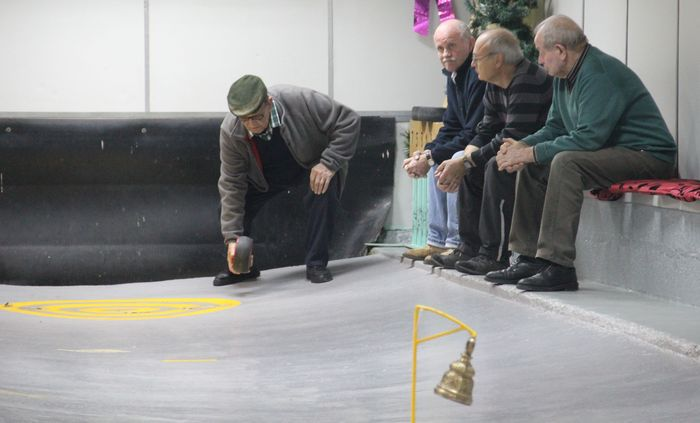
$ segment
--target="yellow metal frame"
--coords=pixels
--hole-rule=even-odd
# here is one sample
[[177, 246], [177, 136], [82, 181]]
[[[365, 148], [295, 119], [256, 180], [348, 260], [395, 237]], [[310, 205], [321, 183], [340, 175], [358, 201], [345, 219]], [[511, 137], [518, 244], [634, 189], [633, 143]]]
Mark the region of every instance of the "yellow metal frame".
[[[412, 380], [411, 403], [411, 423], [415, 423], [416, 385], [417, 361], [417, 350], [418, 344], [426, 342], [464, 330], [468, 332], [472, 338], [476, 339], [477, 332], [462, 322], [450, 315], [432, 307], [420, 305], [416, 305], [414, 310], [413, 333], [413, 338]], [[432, 312], [457, 324], [459, 327], [422, 338], [418, 339], [418, 325], [420, 314], [422, 310]]]

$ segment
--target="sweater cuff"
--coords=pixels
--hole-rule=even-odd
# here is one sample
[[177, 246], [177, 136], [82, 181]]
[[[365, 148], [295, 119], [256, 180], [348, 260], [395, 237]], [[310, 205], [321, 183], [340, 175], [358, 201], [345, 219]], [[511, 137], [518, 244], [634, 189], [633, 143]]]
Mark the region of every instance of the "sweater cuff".
[[476, 167], [482, 167], [486, 164], [486, 160], [483, 155], [481, 149], [480, 149], [476, 151], [474, 151], [471, 155], [471, 159], [473, 163], [474, 163]]

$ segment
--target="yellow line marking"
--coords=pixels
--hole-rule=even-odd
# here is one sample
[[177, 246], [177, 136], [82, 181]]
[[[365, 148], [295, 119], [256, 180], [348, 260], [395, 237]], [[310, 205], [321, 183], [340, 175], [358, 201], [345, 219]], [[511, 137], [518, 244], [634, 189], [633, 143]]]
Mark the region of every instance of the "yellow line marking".
[[40, 395], [33, 394], [29, 394], [12, 390], [0, 389], [0, 395], [12, 396], [19, 397], [28, 398], [32, 398], [37, 399], [44, 398], [44, 396]]
[[225, 310], [238, 306], [240, 302], [235, 300], [219, 298], [147, 298], [143, 299], [73, 300], [38, 301], [7, 303], [0, 308], [2, 310], [37, 316], [76, 319], [111, 320], [140, 320], [191, 316]]
[[57, 351], [69, 352], [84, 353], [128, 353], [131, 351], [116, 349], [57, 349]]
[[165, 359], [161, 362], [168, 363], [196, 363], [211, 362], [215, 362], [219, 360], [215, 359]]

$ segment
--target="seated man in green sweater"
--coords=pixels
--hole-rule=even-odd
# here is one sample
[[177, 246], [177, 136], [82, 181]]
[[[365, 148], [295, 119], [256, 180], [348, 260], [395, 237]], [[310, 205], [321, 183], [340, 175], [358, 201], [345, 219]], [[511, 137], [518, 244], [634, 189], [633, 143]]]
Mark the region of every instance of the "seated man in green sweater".
[[486, 279], [492, 282], [517, 284], [518, 288], [530, 291], [578, 290], [578, 283], [574, 266], [576, 238], [584, 190], [606, 187], [614, 183], [630, 179], [659, 179], [673, 176], [676, 146], [655, 102], [637, 75], [624, 64], [589, 44], [581, 28], [567, 16], [551, 16], [536, 28], [535, 45], [539, 53], [539, 62], [549, 74], [555, 77], [552, 104], [545, 127], [520, 141], [506, 138], [496, 158], [500, 169], [519, 173], [509, 247], [520, 255], [518, 261], [507, 269], [487, 273]]

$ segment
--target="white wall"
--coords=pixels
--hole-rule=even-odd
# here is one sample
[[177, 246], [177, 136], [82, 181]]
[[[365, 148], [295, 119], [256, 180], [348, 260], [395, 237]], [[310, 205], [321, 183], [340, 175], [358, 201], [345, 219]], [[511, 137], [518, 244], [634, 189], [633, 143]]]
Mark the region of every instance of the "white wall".
[[[0, 112], [206, 112], [226, 110], [225, 97], [231, 82], [244, 73], [257, 73], [269, 84], [288, 83], [310, 87], [326, 93], [360, 111], [409, 111], [413, 105], [438, 106], [442, 104], [444, 81], [430, 36], [422, 37], [412, 31], [412, 2], [400, 0], [69, 0], [3, 0], [0, 4], [0, 44], [4, 57], [0, 72]], [[458, 0], [454, 3], [459, 17], [467, 17], [465, 4]], [[433, 12], [431, 32], [438, 23]]]
[[700, 179], [700, 83], [698, 83], [698, 75], [700, 75], [700, 55], [697, 51], [700, 47], [700, 25], [698, 25], [700, 13], [700, 3], [696, 0], [680, 0], [679, 39], [679, 75], [678, 122], [679, 157], [679, 166], [682, 176], [691, 178]]
[[626, 64], [627, 48], [627, 6], [628, 0], [586, 0], [584, 12], [585, 18], [585, 31], [590, 43], [599, 47], [604, 46], [605, 52], [615, 57]]
[[259, 1], [237, 0], [149, 0], [150, 30], [150, 91], [151, 111], [162, 112], [215, 111], [226, 110], [226, 95], [231, 84], [238, 76], [248, 73], [258, 74], [269, 85], [288, 82], [328, 92], [328, 0], [273, 0]]
[[[677, 18], [677, 1], [636, 0], [629, 3], [628, 17], [629, 21], [628, 34], [628, 66], [638, 74], [649, 90], [663, 114], [667, 125], [672, 134], [676, 137], [677, 103], [676, 83], [677, 79], [677, 47], [678, 43], [677, 32], [678, 25]], [[654, 28], [664, 28], [658, 31]]]
[[[439, 106], [443, 103], [445, 78], [441, 72], [441, 66], [430, 35], [423, 37], [413, 32], [413, 1], [336, 0], [333, 5], [334, 51], [334, 97], [361, 110], [410, 110], [412, 106]], [[462, 0], [457, 0], [452, 3], [457, 17], [467, 20], [468, 13]], [[431, 1], [431, 22], [429, 34], [431, 34], [439, 23], [435, 1]]]
[[[410, 7], [399, 7], [395, 4], [373, 0], [356, 0], [354, 1], [337, 1], [334, 5], [334, 39], [335, 97], [340, 101], [365, 110], [406, 110], [408, 105], [418, 105], [423, 103], [440, 104], [440, 88], [445, 82], [440, 70], [440, 65], [430, 37], [422, 37], [412, 31], [412, 11]], [[421, 74], [420, 83], [412, 83], [404, 78], [405, 73]]]
[[568, 16], [581, 26], [583, 26], [584, 12], [584, 4], [583, 0], [545, 0], [545, 15], [548, 16], [556, 14], [560, 14]]
[[139, 0], [3, 0], [0, 4], [0, 50], [2, 58], [0, 69], [0, 111], [21, 112], [73, 112], [84, 111], [95, 112], [144, 110], [144, 25], [143, 2]]

